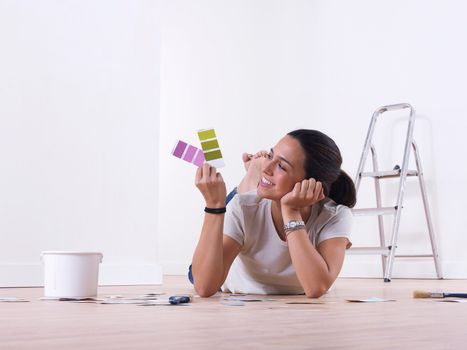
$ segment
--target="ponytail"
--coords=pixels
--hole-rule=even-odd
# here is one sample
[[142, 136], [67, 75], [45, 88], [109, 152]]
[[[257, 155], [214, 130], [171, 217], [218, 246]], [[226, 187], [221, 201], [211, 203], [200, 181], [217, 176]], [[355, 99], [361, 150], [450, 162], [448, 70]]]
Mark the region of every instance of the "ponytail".
[[338, 204], [342, 204], [350, 208], [354, 207], [356, 203], [356, 191], [354, 183], [347, 173], [340, 169], [340, 173], [336, 181], [332, 183], [330, 191], [328, 197]]

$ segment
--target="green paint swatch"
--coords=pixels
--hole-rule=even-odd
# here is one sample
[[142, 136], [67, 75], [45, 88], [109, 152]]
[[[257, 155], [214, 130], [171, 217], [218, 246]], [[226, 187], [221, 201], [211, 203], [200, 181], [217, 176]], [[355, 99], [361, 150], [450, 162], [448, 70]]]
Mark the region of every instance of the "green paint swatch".
[[201, 142], [201, 144], [203, 151], [207, 151], [212, 149], [216, 149], [220, 148], [219, 144], [216, 138], [215, 140], [205, 141], [206, 142]]
[[204, 154], [206, 161], [209, 161], [217, 159], [222, 158], [222, 155], [220, 150], [217, 150], [209, 152], [204, 152]]
[[207, 130], [199, 131], [198, 134], [200, 140], [202, 141], [204, 140], [216, 138], [215, 130], [213, 129], [209, 129]]
[[198, 131], [198, 135], [201, 145], [202, 150], [204, 154], [205, 160], [212, 166], [218, 168], [225, 166], [225, 165], [215, 131], [212, 127], [211, 129], [203, 129]]

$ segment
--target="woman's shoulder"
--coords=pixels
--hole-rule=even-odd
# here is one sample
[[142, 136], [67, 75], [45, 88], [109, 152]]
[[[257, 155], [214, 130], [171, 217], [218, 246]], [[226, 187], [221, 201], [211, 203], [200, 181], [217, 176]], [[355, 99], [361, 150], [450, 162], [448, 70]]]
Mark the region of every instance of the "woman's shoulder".
[[352, 213], [350, 208], [344, 205], [335, 203], [332, 199], [328, 198], [320, 202], [317, 210], [316, 217], [319, 218], [319, 221], [328, 221], [334, 218], [341, 218], [352, 217]]

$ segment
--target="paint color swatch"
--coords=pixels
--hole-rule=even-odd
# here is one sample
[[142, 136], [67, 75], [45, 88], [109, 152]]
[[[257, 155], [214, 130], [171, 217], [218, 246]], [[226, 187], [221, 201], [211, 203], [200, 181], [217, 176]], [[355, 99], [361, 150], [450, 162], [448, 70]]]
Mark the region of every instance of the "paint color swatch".
[[214, 129], [203, 129], [198, 131], [198, 136], [200, 140], [202, 149], [204, 153], [204, 157], [209, 164], [217, 168], [225, 167], [225, 165], [217, 138], [216, 134]]
[[202, 166], [205, 161], [204, 154], [202, 150], [198, 148], [188, 144], [185, 142], [179, 140], [176, 143], [172, 153], [176, 157], [182, 159], [195, 165], [199, 167]]

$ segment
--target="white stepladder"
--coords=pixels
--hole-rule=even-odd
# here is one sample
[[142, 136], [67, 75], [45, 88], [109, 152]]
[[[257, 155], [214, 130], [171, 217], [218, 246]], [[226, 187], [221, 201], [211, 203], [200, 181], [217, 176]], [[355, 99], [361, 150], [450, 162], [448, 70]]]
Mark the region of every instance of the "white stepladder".
[[[348, 254], [376, 254], [381, 255], [384, 279], [385, 282], [390, 282], [392, 274], [393, 263], [396, 257], [411, 258], [433, 258], [435, 266], [437, 277], [441, 279], [442, 274], [434, 232], [432, 223], [427, 195], [418, 149], [413, 137], [413, 133], [415, 117], [415, 112], [412, 106], [406, 103], [382, 106], [375, 111], [372, 117], [364, 145], [355, 180], [355, 185], [357, 194], [362, 178], [374, 178], [376, 201], [376, 207], [372, 208], [358, 209], [352, 209], [353, 216], [365, 216], [372, 215], [378, 217], [378, 222], [380, 245], [379, 247], [355, 247], [348, 250]], [[418, 177], [432, 251], [432, 254], [396, 255], [399, 226], [401, 215], [406, 179], [413, 176]], [[405, 109], [410, 111], [402, 165], [400, 168], [397, 164], [393, 170], [385, 171], [380, 171], [378, 167], [378, 163], [376, 151], [372, 140], [376, 122], [383, 113]], [[381, 192], [380, 180], [388, 178], [400, 178], [396, 205], [391, 207], [382, 207]], [[389, 245], [386, 245], [386, 241], [384, 232], [383, 215], [390, 215], [394, 215], [392, 226], [392, 230]], [[371, 151], [373, 167], [373, 172], [364, 172], [366, 160]], [[415, 158], [416, 170], [408, 170], [410, 152], [412, 148]]]

